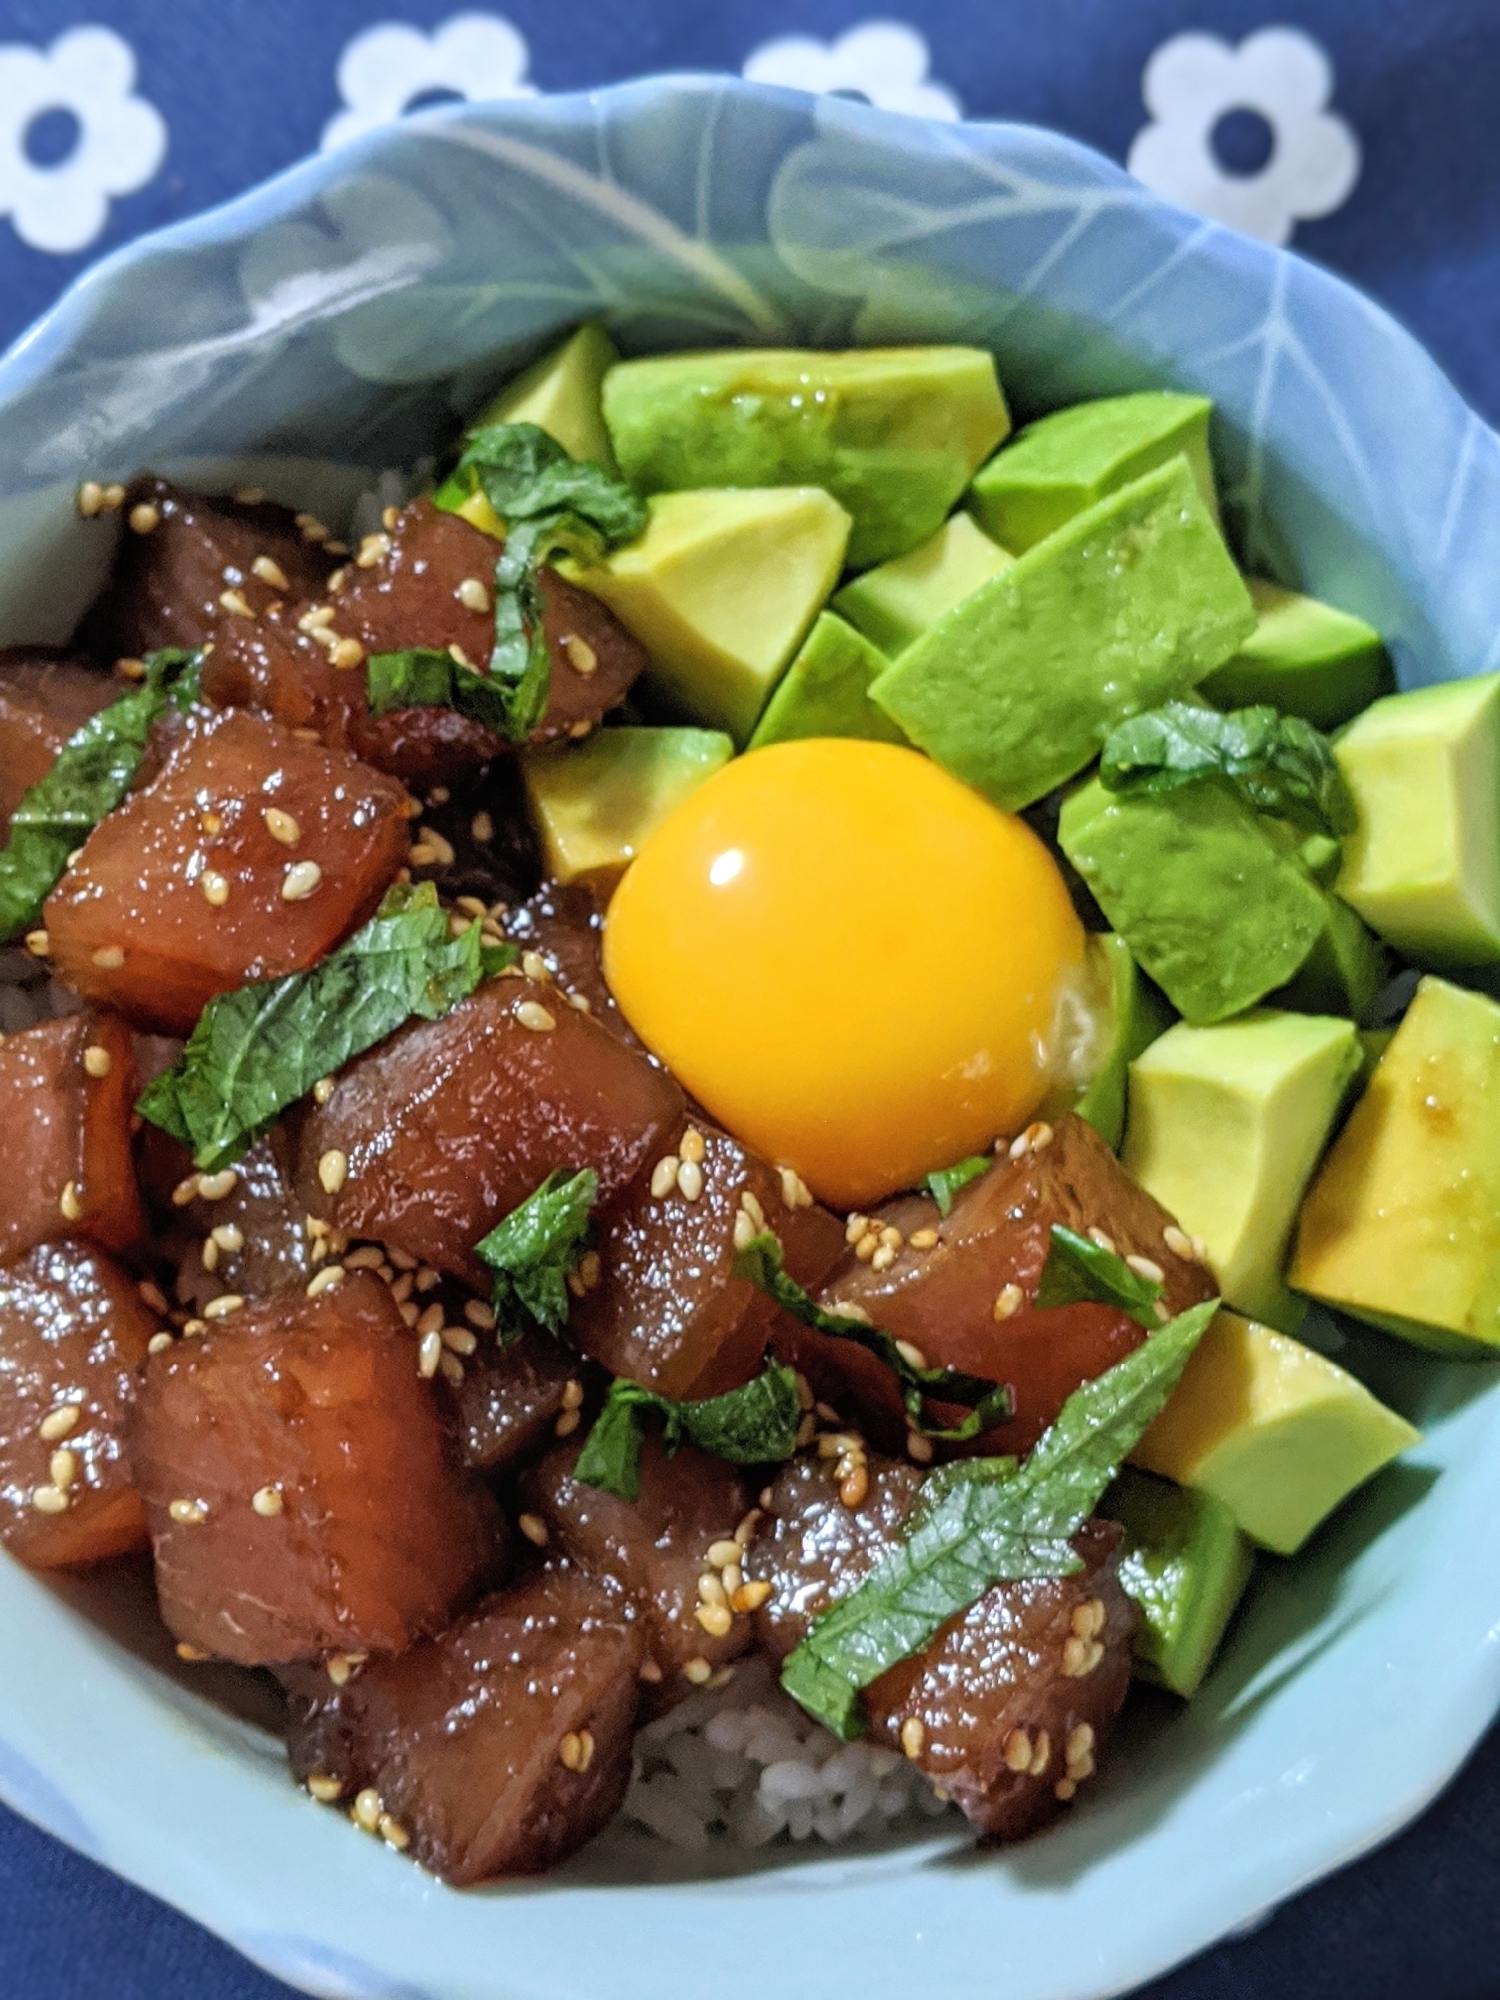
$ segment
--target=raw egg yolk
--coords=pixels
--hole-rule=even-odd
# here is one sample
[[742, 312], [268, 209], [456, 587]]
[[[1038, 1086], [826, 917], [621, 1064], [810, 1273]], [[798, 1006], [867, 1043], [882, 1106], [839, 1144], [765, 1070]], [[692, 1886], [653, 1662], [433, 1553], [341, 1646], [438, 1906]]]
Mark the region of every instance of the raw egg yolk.
[[609, 986], [634, 1030], [716, 1120], [772, 1163], [794, 1167], [818, 1197], [844, 1210], [870, 1204], [1023, 1128], [1046, 1094], [1060, 1018], [1082, 977], [1085, 937], [1056, 864], [1025, 822], [996, 808], [916, 751], [860, 740], [814, 739], [775, 745], [736, 759], [704, 783], [646, 840], [609, 905], [603, 962]]

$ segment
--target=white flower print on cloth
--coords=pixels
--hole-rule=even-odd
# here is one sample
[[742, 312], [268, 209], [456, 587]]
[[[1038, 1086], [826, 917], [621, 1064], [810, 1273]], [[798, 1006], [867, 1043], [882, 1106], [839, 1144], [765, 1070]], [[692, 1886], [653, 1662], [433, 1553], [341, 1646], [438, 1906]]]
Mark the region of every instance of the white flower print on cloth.
[[839, 92], [862, 97], [879, 109], [954, 122], [963, 115], [959, 100], [948, 88], [929, 79], [930, 53], [924, 37], [910, 25], [894, 21], [874, 21], [858, 24], [830, 43], [803, 36], [783, 36], [761, 45], [745, 61], [742, 74], [749, 81], [823, 93]]
[[[34, 249], [59, 255], [84, 250], [106, 226], [111, 197], [135, 192], [155, 177], [165, 154], [168, 135], [165, 121], [154, 105], [134, 94], [136, 63], [133, 50], [117, 33], [90, 25], [63, 33], [45, 51], [26, 44], [0, 45], [0, 217], [8, 217], [18, 237]], [[33, 157], [34, 130], [48, 114], [63, 114], [75, 129], [61, 157], [51, 162]]]
[[428, 35], [405, 23], [385, 23], [361, 32], [345, 46], [335, 77], [345, 108], [330, 121], [322, 137], [323, 150], [330, 150], [400, 117], [416, 100], [433, 93], [447, 93], [471, 101], [536, 96], [536, 89], [526, 78], [530, 52], [524, 37], [503, 16], [468, 12], [449, 19]]
[[[1130, 172], [1155, 192], [1206, 217], [1273, 244], [1286, 244], [1297, 222], [1326, 216], [1342, 205], [1356, 185], [1362, 161], [1358, 139], [1344, 120], [1328, 109], [1334, 82], [1332, 67], [1320, 46], [1299, 30], [1277, 26], [1254, 33], [1235, 47], [1207, 33], [1182, 33], [1163, 44], [1148, 61], [1143, 76], [1143, 99], [1154, 120], [1134, 138], [1127, 161]], [[1269, 135], [1269, 153], [1251, 171], [1238, 171], [1223, 162], [1215, 140], [1233, 114], [1246, 114]]]

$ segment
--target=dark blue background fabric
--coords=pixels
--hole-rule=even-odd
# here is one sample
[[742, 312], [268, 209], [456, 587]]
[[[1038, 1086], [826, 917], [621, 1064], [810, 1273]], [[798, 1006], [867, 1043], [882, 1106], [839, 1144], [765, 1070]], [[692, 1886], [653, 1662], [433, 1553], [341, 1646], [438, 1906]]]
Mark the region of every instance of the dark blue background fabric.
[[[957, 95], [967, 116], [1027, 119], [1056, 126], [1123, 160], [1146, 121], [1142, 69], [1164, 42], [1188, 30], [1234, 42], [1270, 26], [1295, 27], [1320, 45], [1333, 67], [1332, 109], [1354, 130], [1363, 158], [1357, 184], [1333, 211], [1296, 227], [1295, 246], [1364, 285], [1411, 326], [1485, 416], [1500, 417], [1500, 8], [1493, 0], [946, 0], [520, 0], [495, 6], [525, 40], [525, 79], [540, 90], [572, 90], [667, 68], [740, 72], [755, 49], [782, 35], [834, 39], [864, 21], [899, 18], [926, 37], [931, 79]], [[340, 104], [336, 65], [351, 39], [377, 23], [398, 19], [430, 32], [473, 0], [0, 0], [0, 127], [10, 46], [43, 48], [83, 24], [112, 28], [135, 53], [138, 91], [166, 121], [166, 152], [146, 183], [111, 200], [106, 225], [80, 250], [36, 248], [36, 227], [5, 219], [0, 160], [0, 346], [9, 342], [99, 253], [228, 197], [313, 150]], [[1224, 1945], [1151, 1989], [1155, 2000], [1349, 2000], [1489, 2000], [1500, 1992], [1500, 1735], [1494, 1735], [1436, 1809], [1394, 1844], [1297, 1900], [1251, 1936]], [[269, 2000], [285, 1991], [178, 1917], [0, 1811], [0, 1996], [45, 1992], [51, 2000]], [[1244, 175], [1260, 168], [1270, 135], [1251, 104], [1216, 128], [1220, 166]], [[38, 166], [65, 159], [75, 129], [61, 112], [34, 121], [24, 143]]]

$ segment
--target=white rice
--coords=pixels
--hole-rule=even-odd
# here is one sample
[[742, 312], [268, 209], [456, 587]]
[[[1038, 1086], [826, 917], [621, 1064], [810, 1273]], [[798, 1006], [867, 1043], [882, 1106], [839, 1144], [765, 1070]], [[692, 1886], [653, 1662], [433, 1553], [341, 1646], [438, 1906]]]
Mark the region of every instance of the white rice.
[[780, 1689], [768, 1662], [756, 1660], [740, 1664], [727, 1686], [695, 1695], [641, 1732], [636, 1741], [633, 1779], [621, 1815], [674, 1848], [700, 1851], [719, 1843], [756, 1849], [779, 1837], [835, 1843], [860, 1835], [923, 1826], [950, 1809], [920, 1772], [900, 1753], [863, 1743], [844, 1744], [814, 1722]]

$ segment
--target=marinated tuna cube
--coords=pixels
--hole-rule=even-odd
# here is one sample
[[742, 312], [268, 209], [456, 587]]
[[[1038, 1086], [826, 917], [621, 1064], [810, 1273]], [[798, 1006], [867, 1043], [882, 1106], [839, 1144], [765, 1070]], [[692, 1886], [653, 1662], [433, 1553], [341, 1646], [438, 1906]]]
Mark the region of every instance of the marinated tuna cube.
[[606, 1204], [663, 1150], [663, 1139], [682, 1111], [682, 1092], [666, 1073], [623, 1046], [549, 984], [502, 975], [436, 1022], [413, 1022], [342, 1070], [327, 1105], [308, 1111], [301, 1128], [295, 1186], [307, 1209], [352, 1237], [374, 1237], [487, 1290], [490, 1276], [472, 1247], [555, 1170], [592, 1168], [599, 1176], [600, 1202]]
[[[420, 646], [442, 650], [456, 645], [474, 668], [485, 669], [494, 643], [493, 582], [501, 545], [463, 519], [421, 500], [405, 509], [387, 535], [369, 538], [338, 597], [338, 624], [373, 653]], [[599, 600], [545, 567], [539, 580], [545, 604], [544, 629], [553, 666], [548, 707], [531, 740], [545, 741], [597, 722], [623, 698], [646, 664], [646, 652]]]
[[625, 1018], [605, 980], [602, 967], [602, 913], [588, 888], [544, 882], [526, 902], [509, 912], [502, 922], [505, 934], [525, 952], [534, 952], [576, 1005], [587, 1002], [586, 1011], [618, 1039], [637, 1049], [643, 1046]]
[[1022, 1838], [1048, 1823], [1091, 1775], [1128, 1692], [1137, 1610], [1120, 1588], [1116, 1572], [1121, 1532], [1114, 1522], [1089, 1521], [1072, 1541], [1085, 1566], [1072, 1576], [1000, 1583], [944, 1629], [924, 1652], [892, 1669], [865, 1691], [864, 1703], [874, 1737], [904, 1751], [986, 1835], [1000, 1841]]
[[288, 1746], [293, 1772], [323, 1798], [338, 1796], [357, 1820], [457, 1886], [543, 1870], [565, 1859], [614, 1817], [629, 1781], [642, 1637], [611, 1591], [563, 1564], [547, 1567], [396, 1659], [371, 1660], [336, 1689], [319, 1670], [303, 1669], [288, 1677], [291, 1711]]
[[743, 1574], [763, 1599], [755, 1615], [760, 1644], [778, 1662], [800, 1645], [814, 1619], [838, 1598], [850, 1594], [887, 1551], [898, 1543], [924, 1474], [914, 1464], [871, 1453], [866, 1456], [866, 1488], [856, 1507], [845, 1504], [835, 1458], [803, 1453], [788, 1463], [771, 1486], [763, 1520], [743, 1559]]
[[179, 1303], [198, 1313], [213, 1298], [227, 1293], [258, 1301], [291, 1289], [302, 1290], [313, 1275], [312, 1244], [305, 1211], [292, 1189], [282, 1158], [288, 1143], [280, 1126], [252, 1146], [231, 1168], [209, 1175], [195, 1173], [185, 1149], [176, 1147], [181, 1168], [175, 1191], [182, 1203], [174, 1208], [182, 1243], [176, 1292]]
[[6, 1193], [0, 1208], [0, 1263], [7, 1263], [42, 1242], [66, 1236], [83, 1236], [110, 1250], [124, 1250], [144, 1234], [145, 1219], [137, 1187], [131, 1133], [136, 1077], [131, 1034], [117, 1016], [87, 1012], [45, 1022], [12, 1035], [0, 1042], [0, 1182]]
[[179, 492], [165, 481], [147, 477], [130, 487], [122, 512], [126, 524], [111, 582], [84, 624], [89, 643], [106, 659], [142, 655], [161, 647], [195, 647], [213, 638], [234, 599], [254, 616], [282, 597], [310, 598], [321, 588], [332, 560], [321, 548], [327, 534], [307, 536], [285, 508]]
[[572, 1332], [585, 1351], [615, 1374], [629, 1376], [674, 1399], [707, 1397], [741, 1384], [757, 1373], [774, 1324], [784, 1317], [768, 1296], [733, 1274], [737, 1218], [748, 1212], [756, 1229], [768, 1225], [782, 1240], [786, 1268], [801, 1285], [815, 1289], [840, 1256], [845, 1232], [836, 1218], [813, 1202], [795, 1176], [774, 1170], [704, 1119], [688, 1119], [658, 1148], [605, 1226], [599, 1245], [601, 1279], [572, 1314]]
[[507, 1348], [481, 1346], [480, 1351], [466, 1361], [464, 1379], [452, 1392], [464, 1463], [486, 1472], [507, 1468], [539, 1452], [551, 1438], [555, 1422], [563, 1412], [567, 1386], [578, 1379], [579, 1363], [572, 1351], [546, 1333], [529, 1331]]
[[249, 713], [233, 712], [205, 720], [195, 718], [181, 731], [160, 773], [99, 824], [46, 904], [45, 919], [55, 965], [67, 982], [84, 996], [108, 1002], [141, 1026], [185, 1035], [215, 994], [311, 966], [372, 912], [408, 851], [405, 794], [396, 782]]
[[646, 1677], [666, 1701], [688, 1694], [706, 1674], [749, 1649], [754, 1635], [747, 1602], [733, 1602], [742, 1585], [734, 1536], [749, 1507], [749, 1494], [736, 1468], [687, 1446], [669, 1458], [658, 1436], [648, 1436], [642, 1450], [639, 1497], [633, 1502], [577, 1481], [572, 1474], [580, 1449], [576, 1444], [555, 1451], [522, 1481], [522, 1500], [547, 1529], [548, 1543], [591, 1574], [613, 1582], [631, 1604], [647, 1635]]
[[97, 711], [129, 690], [81, 658], [42, 647], [0, 648], [0, 841], [6, 837], [10, 819], [25, 793], [47, 775], [64, 743]]
[[[1056, 1223], [1086, 1235], [1099, 1233], [1122, 1255], [1142, 1258], [1163, 1277], [1162, 1308], [1171, 1315], [1215, 1294], [1214, 1280], [1170, 1215], [1131, 1179], [1090, 1125], [1070, 1113], [1051, 1127], [1033, 1127], [1037, 1140], [1019, 1159], [1003, 1159], [958, 1194], [946, 1220], [928, 1196], [902, 1197], [871, 1216], [862, 1240], [849, 1249], [819, 1296], [827, 1309], [857, 1306], [875, 1323], [918, 1348], [930, 1364], [949, 1366], [1014, 1385], [1015, 1417], [971, 1449], [1009, 1451], [1028, 1450], [1074, 1389], [1122, 1359], [1145, 1338], [1141, 1327], [1121, 1312], [1093, 1303], [1037, 1311], [1031, 1307]], [[820, 1393], [834, 1402], [852, 1393], [877, 1436], [892, 1445], [902, 1416], [890, 1373], [852, 1344], [797, 1330], [796, 1357]]]
[[207, 1333], [151, 1357], [139, 1392], [130, 1438], [132, 1465], [148, 1507], [162, 1614], [177, 1639], [240, 1664], [274, 1664], [333, 1653], [396, 1652], [444, 1624], [492, 1568], [501, 1547], [493, 1504], [452, 1465], [435, 1396], [418, 1372], [417, 1351], [383, 1282], [361, 1273], [310, 1298], [296, 1294], [234, 1312]]
[[13, 1555], [36, 1569], [79, 1567], [146, 1548], [146, 1512], [132, 1485], [121, 1435], [140, 1369], [159, 1324], [128, 1275], [106, 1255], [81, 1243], [44, 1244], [0, 1274], [0, 1538]]

